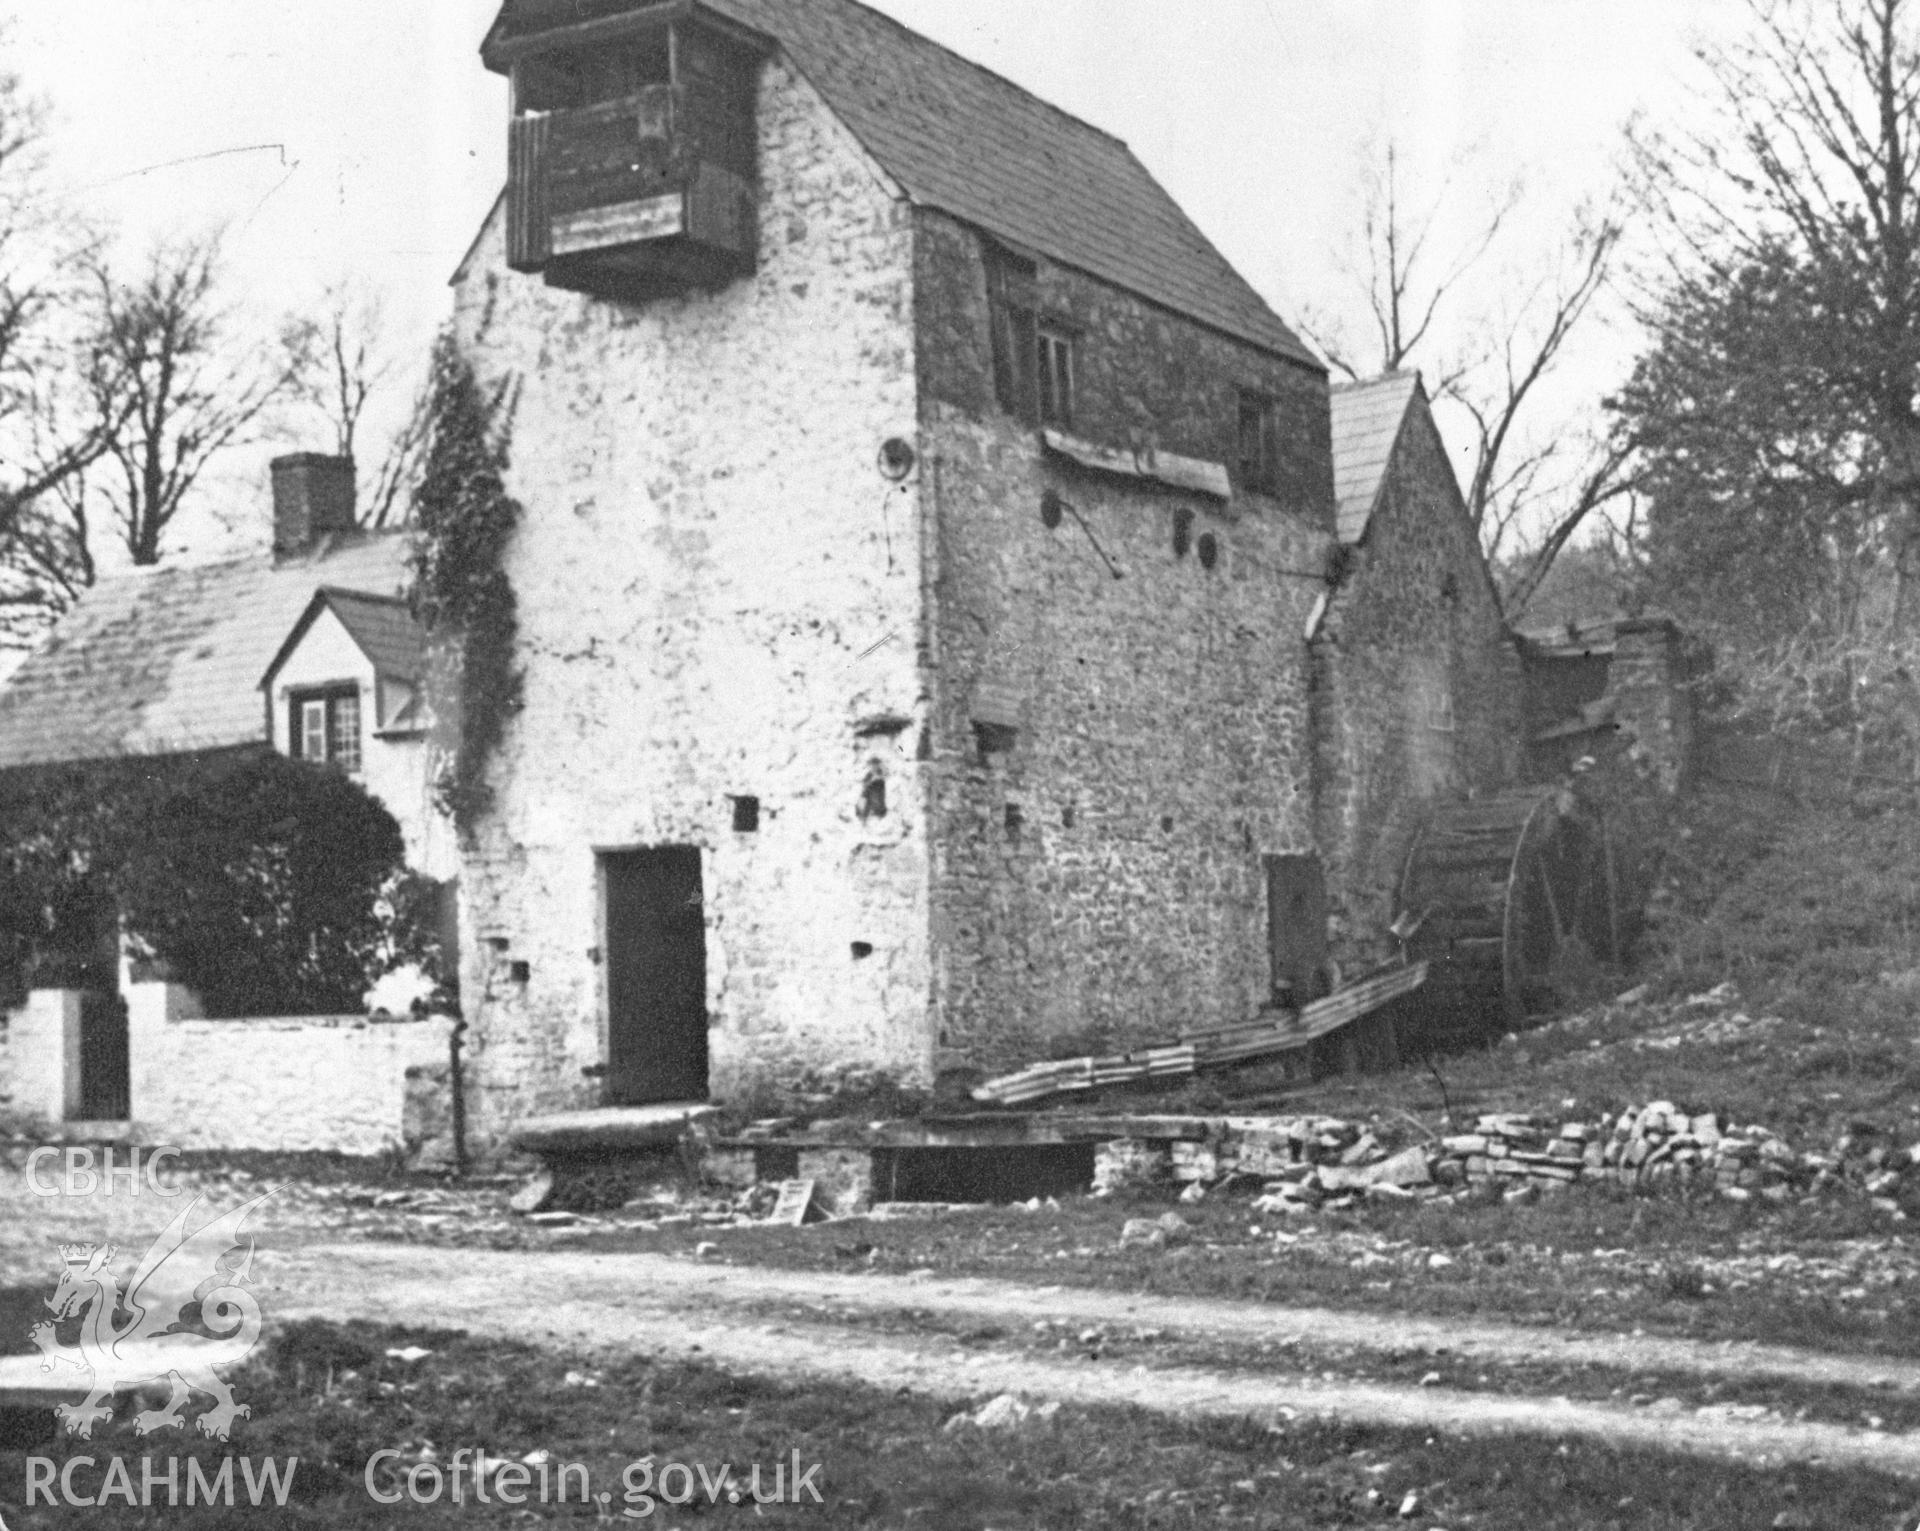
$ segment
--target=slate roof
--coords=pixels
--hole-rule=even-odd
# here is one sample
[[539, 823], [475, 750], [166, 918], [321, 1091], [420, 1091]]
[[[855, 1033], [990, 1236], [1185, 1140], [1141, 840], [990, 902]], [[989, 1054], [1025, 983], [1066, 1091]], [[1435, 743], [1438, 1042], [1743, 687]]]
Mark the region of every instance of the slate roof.
[[1364, 538], [1405, 420], [1415, 396], [1425, 397], [1418, 371], [1399, 371], [1362, 381], [1335, 386], [1330, 392], [1333, 461], [1338, 532], [1341, 543], [1356, 544]]
[[86, 593], [0, 692], [0, 767], [228, 747], [266, 741], [266, 715], [258, 687], [262, 669], [323, 585], [397, 597], [407, 582], [405, 534], [381, 534], [327, 543], [306, 556], [276, 563], [266, 555], [212, 564], [149, 570], [103, 580]]
[[[945, 212], [1061, 264], [1074, 267], [1247, 342], [1322, 370], [1319, 360], [1206, 238], [1122, 142], [855, 0], [701, 0], [707, 9], [775, 39], [885, 172], [916, 202]], [[635, 7], [608, 0], [506, 0], [487, 43], [572, 20], [586, 20]]]
[[425, 670], [425, 631], [413, 616], [406, 600], [399, 595], [386, 595], [326, 585], [316, 592], [268, 665], [259, 685], [265, 689], [323, 610], [331, 610], [378, 675], [396, 680], [419, 681]]

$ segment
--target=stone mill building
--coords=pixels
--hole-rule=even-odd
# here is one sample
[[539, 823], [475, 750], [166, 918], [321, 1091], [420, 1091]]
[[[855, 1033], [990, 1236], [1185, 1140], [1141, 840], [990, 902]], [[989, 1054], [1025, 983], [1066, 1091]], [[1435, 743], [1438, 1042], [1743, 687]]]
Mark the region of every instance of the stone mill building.
[[[490, 770], [495, 802], [466, 847], [461, 880], [475, 1126], [486, 1135], [533, 1111], [720, 1096], [867, 1071], [920, 1087], [1075, 1047], [1127, 1046], [1187, 1026], [1238, 1022], [1328, 979], [1314, 758], [1315, 668], [1309, 636], [1340, 560], [1326, 369], [1117, 140], [852, 0], [507, 0], [482, 53], [513, 85], [511, 182], [455, 279], [458, 336], [483, 378], [514, 382], [510, 487], [525, 513], [506, 563], [521, 609], [524, 701]], [[1425, 779], [1455, 789], [1461, 773], [1442, 762]], [[1417, 705], [1452, 717], [1428, 680]]]

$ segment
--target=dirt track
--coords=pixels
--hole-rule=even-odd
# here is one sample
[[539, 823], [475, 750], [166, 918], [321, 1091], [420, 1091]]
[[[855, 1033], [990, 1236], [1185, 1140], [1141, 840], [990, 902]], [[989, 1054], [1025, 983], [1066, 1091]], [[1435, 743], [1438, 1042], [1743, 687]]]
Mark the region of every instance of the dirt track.
[[[1334, 1312], [882, 1275], [846, 1276], [701, 1264], [649, 1255], [526, 1254], [357, 1244], [303, 1247], [262, 1262], [267, 1311], [280, 1319], [313, 1316], [442, 1325], [586, 1353], [611, 1351], [703, 1360], [756, 1376], [831, 1378], [967, 1401], [1007, 1391], [1083, 1404], [1127, 1405], [1172, 1414], [1284, 1418], [1287, 1412], [1468, 1433], [1529, 1432], [1767, 1462], [1820, 1460], [1920, 1477], [1920, 1436], [1702, 1412], [1659, 1413], [1626, 1405], [1229, 1370], [1051, 1359], [993, 1347], [958, 1351], [951, 1340], [849, 1330], [845, 1315], [919, 1310], [969, 1318], [1151, 1326], [1174, 1338], [1282, 1342], [1291, 1337], [1365, 1353], [1446, 1352], [1492, 1365], [1555, 1362], [1920, 1390], [1920, 1364], [1831, 1357], [1779, 1349], [1575, 1335], [1490, 1324], [1467, 1325]], [[763, 1308], [775, 1302], [808, 1308], [808, 1317], [768, 1319]]]

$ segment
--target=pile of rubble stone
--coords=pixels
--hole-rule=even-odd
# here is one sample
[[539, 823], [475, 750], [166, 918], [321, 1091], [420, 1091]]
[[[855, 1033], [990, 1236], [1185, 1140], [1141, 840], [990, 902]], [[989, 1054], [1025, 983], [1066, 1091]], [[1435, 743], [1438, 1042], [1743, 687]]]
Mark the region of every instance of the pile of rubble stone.
[[1649, 1191], [1696, 1190], [1743, 1202], [1756, 1197], [1774, 1201], [1841, 1190], [1867, 1195], [1884, 1211], [1898, 1214], [1903, 1190], [1920, 1197], [1920, 1144], [1903, 1148], [1879, 1129], [1857, 1126], [1826, 1152], [1798, 1151], [1767, 1128], [1658, 1102], [1594, 1120], [1557, 1121], [1542, 1115], [1500, 1113], [1479, 1116], [1471, 1131], [1395, 1148], [1367, 1125], [1334, 1118], [1221, 1119], [1202, 1140], [1127, 1139], [1103, 1145], [1096, 1159], [1096, 1191], [1172, 1180], [1193, 1200], [1230, 1183], [1260, 1182], [1263, 1209], [1281, 1211], [1350, 1206], [1362, 1200], [1436, 1199], [1495, 1194], [1522, 1201], [1583, 1182], [1609, 1182]]

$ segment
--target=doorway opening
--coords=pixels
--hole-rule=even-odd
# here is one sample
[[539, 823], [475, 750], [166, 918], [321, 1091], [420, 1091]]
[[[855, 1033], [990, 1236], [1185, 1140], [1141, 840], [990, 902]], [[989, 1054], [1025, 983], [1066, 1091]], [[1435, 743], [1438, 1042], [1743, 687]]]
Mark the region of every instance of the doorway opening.
[[672, 846], [601, 854], [608, 1012], [607, 1101], [614, 1106], [704, 1100], [708, 1093], [708, 1030], [704, 902], [701, 851], [696, 847]]

